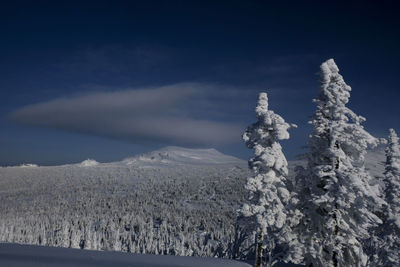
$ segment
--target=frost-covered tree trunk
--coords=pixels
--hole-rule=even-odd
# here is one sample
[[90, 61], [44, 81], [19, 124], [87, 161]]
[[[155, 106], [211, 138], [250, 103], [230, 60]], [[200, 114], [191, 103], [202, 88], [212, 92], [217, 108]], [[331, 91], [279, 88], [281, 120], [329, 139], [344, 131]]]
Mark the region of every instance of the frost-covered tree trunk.
[[393, 129], [389, 130], [388, 144], [386, 149], [385, 178], [385, 182], [386, 188], [385, 193], [385, 197], [387, 204], [384, 211], [385, 215], [385, 219], [384, 224], [379, 227], [377, 231], [378, 235], [374, 239], [375, 256], [372, 257], [370, 266], [382, 266], [386, 267], [393, 266], [400, 266], [400, 150], [399, 139], [396, 133]]
[[[294, 239], [291, 235], [289, 220], [289, 208], [292, 197], [287, 188], [287, 182], [286, 178], [288, 174], [287, 162], [280, 145], [279, 140], [289, 139], [288, 128], [295, 126], [285, 122], [283, 118], [272, 111], [268, 109], [268, 100], [266, 92], [259, 95], [258, 103], [256, 110], [258, 121], [247, 128], [243, 138], [249, 148], [254, 150], [255, 156], [249, 160], [249, 166], [255, 175], [247, 180], [246, 188], [250, 193], [250, 204], [243, 204], [242, 213], [246, 216], [253, 216], [256, 221], [257, 229], [256, 266], [261, 266], [262, 262], [262, 252], [265, 248], [268, 255], [267, 266], [273, 266], [278, 260], [295, 261], [295, 257], [290, 253], [294, 250], [288, 249], [295, 243]], [[278, 246], [282, 248], [285, 247], [284, 253], [277, 254], [276, 249]]]
[[367, 147], [375, 147], [380, 141], [369, 134], [360, 124], [366, 119], [357, 115], [346, 106], [349, 100], [351, 88], [344, 81], [333, 59], [329, 59], [321, 65], [321, 88], [318, 96], [314, 101], [317, 105], [317, 109], [312, 119], [313, 130], [308, 145], [309, 151], [306, 155], [308, 162], [307, 167], [298, 173], [298, 183], [302, 189], [300, 195], [301, 210], [305, 213], [299, 230], [306, 248], [305, 259], [308, 266], [334, 267], [365, 266], [368, 261], [361, 244], [363, 240], [368, 237], [368, 229], [382, 222], [373, 212], [385, 202], [379, 198], [379, 190], [375, 187], [370, 186], [371, 177], [364, 167], [364, 158]]
[[260, 230], [260, 232], [257, 234], [256, 243], [256, 256], [255, 267], [260, 267], [262, 266], [263, 256], [263, 252], [262, 254], [263, 248], [263, 235]]

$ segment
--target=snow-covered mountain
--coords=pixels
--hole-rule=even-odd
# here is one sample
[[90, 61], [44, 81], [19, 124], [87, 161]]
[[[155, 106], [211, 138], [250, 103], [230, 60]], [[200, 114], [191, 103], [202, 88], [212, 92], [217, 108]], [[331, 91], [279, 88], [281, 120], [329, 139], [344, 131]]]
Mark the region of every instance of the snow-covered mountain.
[[20, 165], [17, 167], [24, 168], [34, 168], [39, 166], [36, 164], [28, 164], [30, 163], [27, 164], [25, 163]]
[[[128, 157], [120, 161], [106, 163], [102, 163], [90, 158], [79, 163], [62, 165], [52, 167], [71, 167], [75, 166], [82, 167], [119, 167], [123, 166], [138, 167], [152, 167], [156, 168], [163, 167], [172, 167], [175, 165], [220, 165], [218, 164], [233, 165], [238, 164], [240, 165], [247, 164], [246, 161], [240, 159], [233, 156], [224, 154], [213, 148], [203, 149], [178, 147], [176, 146], [168, 146], [163, 148], [153, 151]], [[19, 167], [38, 167], [38, 165], [32, 164], [24, 164]]]
[[79, 166], [84, 167], [91, 167], [99, 165], [100, 163], [92, 159], [88, 159], [83, 161], [79, 164]]
[[201, 165], [214, 164], [228, 164], [243, 163], [243, 161], [239, 159], [232, 156], [226, 155], [212, 148], [210, 149], [193, 149], [171, 146], [169, 146], [158, 150], [143, 154], [137, 156], [124, 159], [123, 162], [128, 165], [137, 164], [149, 164], [147, 163], [156, 164], [172, 164], [176, 163], [185, 164], [197, 164]]
[[[213, 148], [205, 149], [186, 148], [174, 146], [168, 146], [163, 148], [153, 151], [147, 153], [141, 154], [126, 158], [121, 161], [109, 163], [100, 163], [93, 159], [88, 159], [75, 165], [82, 167], [125, 165], [135, 167], [146, 166], [161, 167], [170, 165], [171, 166], [178, 164], [183, 165], [187, 164], [192, 165], [237, 164], [243, 166], [243, 164], [247, 164], [247, 162], [233, 156], [224, 154]], [[366, 169], [370, 172], [373, 177], [381, 177], [384, 170], [385, 152], [385, 146], [380, 146], [368, 152], [365, 159]], [[292, 160], [288, 161], [290, 172], [290, 176], [294, 175], [294, 168], [299, 165], [305, 166], [305, 160]], [[24, 164], [19, 167], [39, 167], [35, 164]], [[63, 165], [67, 167], [72, 165]]]

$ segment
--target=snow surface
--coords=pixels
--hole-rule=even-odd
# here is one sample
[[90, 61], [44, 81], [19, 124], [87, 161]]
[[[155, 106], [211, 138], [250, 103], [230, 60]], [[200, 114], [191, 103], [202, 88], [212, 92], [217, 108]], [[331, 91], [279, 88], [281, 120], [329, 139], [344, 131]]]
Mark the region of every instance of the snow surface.
[[14, 244], [2, 243], [0, 246], [0, 266], [15, 267], [13, 266], [24, 267], [59, 267], [64, 266], [87, 267], [91, 266], [96, 267], [116, 266], [121, 267], [184, 267], [201, 267], [205, 266], [212, 267], [222, 266], [231, 267], [247, 267], [251, 266], [245, 263], [231, 260], [212, 258], [186, 257], [137, 254], [124, 253], [118, 252], [106, 252], [50, 247], [46, 247]]

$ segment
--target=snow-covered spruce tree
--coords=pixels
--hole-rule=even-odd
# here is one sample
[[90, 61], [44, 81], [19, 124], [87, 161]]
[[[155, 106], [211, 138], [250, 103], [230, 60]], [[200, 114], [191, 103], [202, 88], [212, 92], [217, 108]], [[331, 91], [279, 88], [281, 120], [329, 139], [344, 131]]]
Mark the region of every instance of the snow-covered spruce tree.
[[385, 220], [383, 225], [379, 227], [378, 235], [375, 239], [375, 246], [376, 252], [371, 262], [370, 266], [382, 266], [386, 267], [393, 266], [400, 266], [400, 150], [399, 139], [396, 133], [392, 128], [389, 131], [388, 143], [385, 151], [386, 153], [386, 159], [384, 176], [386, 188], [385, 191], [385, 197], [387, 204], [384, 211], [385, 215]]
[[394, 129], [390, 129], [389, 132], [388, 144], [386, 150], [385, 149], [386, 155], [385, 173], [386, 193], [386, 199], [389, 207], [388, 212], [388, 220], [394, 223], [399, 230], [400, 228], [400, 150], [399, 139]]
[[384, 202], [379, 196], [379, 190], [375, 187], [370, 186], [371, 177], [364, 167], [364, 158], [367, 148], [377, 146], [381, 141], [371, 135], [360, 125], [366, 119], [357, 115], [346, 106], [349, 100], [351, 88], [344, 81], [333, 59], [329, 59], [320, 66], [321, 85], [318, 97], [313, 101], [317, 104], [317, 109], [310, 122], [313, 126], [313, 131], [309, 139], [306, 168], [297, 173], [298, 185], [301, 189], [300, 196], [300, 208], [304, 215], [299, 231], [305, 246], [305, 261], [308, 266], [338, 267], [365, 266], [368, 258], [365, 254], [362, 247], [362, 241], [368, 237], [368, 229], [382, 222], [373, 212], [379, 208]]
[[258, 121], [247, 128], [243, 136], [244, 141], [249, 148], [254, 150], [255, 156], [249, 160], [249, 167], [254, 173], [253, 177], [248, 178], [246, 188], [250, 193], [250, 204], [244, 204], [241, 211], [244, 216], [253, 217], [256, 221], [257, 235], [256, 262], [256, 266], [261, 266], [263, 259], [262, 253], [265, 248], [267, 260], [266, 266], [272, 266], [277, 262], [282, 260], [296, 262], [301, 256], [300, 247], [297, 243], [296, 237], [291, 234], [290, 226], [299, 215], [296, 211], [288, 210], [289, 206], [294, 206], [291, 202], [296, 200], [291, 195], [287, 188], [288, 165], [280, 144], [279, 140], [289, 139], [288, 129], [296, 126], [285, 122], [283, 118], [272, 111], [268, 109], [268, 98], [266, 93], [260, 93], [256, 110]]

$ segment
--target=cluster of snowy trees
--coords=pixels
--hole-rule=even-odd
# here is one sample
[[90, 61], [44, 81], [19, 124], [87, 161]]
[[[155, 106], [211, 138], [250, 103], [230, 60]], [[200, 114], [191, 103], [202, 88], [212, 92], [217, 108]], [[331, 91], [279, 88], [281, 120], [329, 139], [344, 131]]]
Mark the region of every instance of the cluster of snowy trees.
[[244, 231], [236, 222], [236, 211], [245, 200], [247, 195], [243, 185], [249, 172], [245, 164], [238, 162], [237, 166], [232, 164], [196, 165], [184, 164], [167, 166], [140, 166], [120, 164], [100, 165], [94, 167], [68, 166], [28, 168], [10, 167], [0, 169], [0, 241], [7, 242], [97, 250], [111, 250], [137, 253], [230, 258], [241, 258], [252, 257], [253, 235], [248, 239]]
[[278, 260], [316, 267], [379, 266], [400, 266], [400, 149], [395, 131], [391, 128], [386, 153], [386, 167], [383, 181], [378, 181], [369, 174], [365, 167], [365, 157], [368, 148], [373, 148], [387, 141], [374, 137], [365, 130], [361, 124], [366, 119], [357, 115], [346, 106], [349, 100], [351, 88], [344, 81], [333, 58], [320, 65], [321, 85], [318, 96], [314, 101], [317, 107], [311, 121], [313, 128], [308, 144], [308, 151], [305, 155], [307, 163], [305, 167], [299, 166], [293, 179], [288, 179], [287, 164], [278, 141], [290, 138], [287, 130], [292, 126], [287, 123], [278, 115], [268, 109], [268, 99], [265, 93], [260, 94], [256, 110], [258, 121], [247, 129], [243, 137], [248, 147], [254, 149], [255, 157], [248, 162], [253, 174], [247, 181], [246, 187], [250, 194], [250, 201], [242, 207], [241, 213], [255, 222], [254, 230], [259, 236], [256, 265], [260, 267], [264, 261], [266, 266], [273, 266]]

